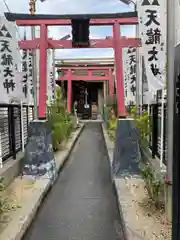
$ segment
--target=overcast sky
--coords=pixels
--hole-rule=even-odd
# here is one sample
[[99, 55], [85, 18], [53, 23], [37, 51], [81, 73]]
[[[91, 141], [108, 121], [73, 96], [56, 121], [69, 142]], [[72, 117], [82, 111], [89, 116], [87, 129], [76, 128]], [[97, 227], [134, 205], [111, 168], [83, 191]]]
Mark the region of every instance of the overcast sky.
[[[80, 14], [87, 13], [106, 13], [125, 12], [133, 10], [133, 6], [130, 7], [122, 3], [118, 0], [70, 0], [72, 1], [66, 0], [47, 0], [42, 3], [37, 0], [36, 9], [37, 13], [46, 14], [67, 14], [71, 13], [75, 14], [82, 13]], [[113, 53], [112, 49], [77, 49], [79, 50], [71, 49], [65, 50], [56, 50], [56, 57], [66, 58], [81, 57], [112, 57]], [[6, 2], [11, 12], [15, 12], [20, 13], [20, 12], [27, 13], [29, 10], [29, 0], [6, 0]], [[104, 38], [112, 35], [112, 31], [111, 27], [107, 26], [108, 27], [91, 27], [90, 30], [91, 39], [94, 38]], [[67, 34], [71, 34], [71, 27], [49, 27], [49, 35], [55, 39], [58, 39]], [[135, 28], [131, 26], [125, 26], [121, 28], [121, 34], [124, 36], [131, 36], [131, 37], [135, 36]], [[0, 14], [2, 15], [7, 9], [3, 2], [4, 0], [0, 0]], [[20, 29], [21, 36], [23, 35], [24, 29]], [[29, 29], [26, 30], [29, 32]]]

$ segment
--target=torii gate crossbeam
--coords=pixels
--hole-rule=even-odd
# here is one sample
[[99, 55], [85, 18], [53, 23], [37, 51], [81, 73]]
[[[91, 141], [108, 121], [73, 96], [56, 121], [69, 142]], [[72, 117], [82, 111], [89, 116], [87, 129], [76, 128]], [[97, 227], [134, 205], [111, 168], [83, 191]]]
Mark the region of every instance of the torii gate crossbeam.
[[[120, 34], [120, 25], [127, 25], [138, 24], [137, 12], [125, 12], [127, 13], [105, 14], [97, 14], [75, 15], [35, 15], [23, 14], [5, 13], [6, 18], [10, 21], [16, 21], [16, 24], [20, 26], [33, 26], [40, 25], [40, 39], [30, 40], [25, 42], [23, 41], [19, 44], [21, 48], [28, 49], [38, 48], [40, 51], [40, 83], [39, 106], [39, 119], [46, 119], [46, 87], [47, 83], [46, 79], [47, 65], [47, 56], [46, 52], [47, 48], [72, 48], [72, 42], [68, 40], [56, 40], [48, 39], [47, 30], [47, 26], [67, 25], [71, 25], [71, 19], [76, 18], [81, 18], [81, 19], [85, 17], [90, 19], [90, 25], [109, 25], [113, 26], [113, 35], [112, 39], [95, 40], [91, 40], [89, 48], [101, 48], [113, 47], [115, 55], [116, 73], [116, 81], [117, 93], [118, 109], [119, 117], [123, 117], [127, 115], [126, 114], [124, 99], [123, 67], [122, 58], [122, 47], [140, 47], [140, 39], [130, 39], [122, 38]], [[72, 88], [70, 80], [68, 87]]]

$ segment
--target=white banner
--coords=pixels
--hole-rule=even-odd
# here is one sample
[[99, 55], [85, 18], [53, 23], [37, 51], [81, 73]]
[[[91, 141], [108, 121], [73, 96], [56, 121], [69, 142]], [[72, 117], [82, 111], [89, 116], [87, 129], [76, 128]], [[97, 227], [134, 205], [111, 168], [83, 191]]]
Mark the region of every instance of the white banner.
[[53, 74], [53, 71], [51, 71], [50, 74], [50, 85], [52, 93], [52, 101], [54, 101], [56, 97], [56, 92], [55, 91], [56, 89], [55, 78]]
[[54, 50], [49, 49], [47, 52], [47, 104], [49, 105], [55, 98], [55, 91], [54, 89], [55, 87], [53, 73], [53, 53], [52, 51]]
[[[47, 52], [47, 90], [46, 94], [47, 98], [47, 104], [51, 104], [49, 103], [54, 99], [55, 91], [54, 92], [55, 85], [54, 83], [52, 62], [53, 62], [52, 55], [52, 51], [50, 48]], [[39, 50], [36, 50], [36, 59], [37, 67], [36, 71], [37, 75], [37, 104], [39, 104], [39, 97], [40, 79], [40, 54]], [[29, 100], [29, 104], [33, 104], [34, 106], [33, 95], [33, 86], [32, 81], [29, 81], [30, 86], [29, 87], [29, 92], [30, 90], [29, 96], [30, 96]]]
[[36, 66], [33, 66], [32, 57], [33, 57], [32, 52], [33, 51], [29, 50], [27, 52], [28, 69], [28, 104], [30, 105], [34, 105], [34, 95], [33, 80], [33, 67], [34, 67]]
[[24, 102], [30, 105], [34, 105], [33, 100], [33, 91], [32, 74], [32, 51], [28, 50], [22, 50], [22, 69], [23, 76], [22, 85], [22, 89], [24, 96], [25, 101]]
[[142, 104], [148, 104], [153, 100], [153, 96], [151, 96], [152, 94], [152, 89], [150, 90], [147, 79], [145, 63], [144, 56], [142, 54], [142, 50], [140, 47], [140, 85], [141, 93], [140, 95]]
[[40, 52], [38, 48], [36, 51], [36, 61], [37, 67], [36, 65], [37, 69], [37, 90], [36, 88], [37, 96], [37, 105], [39, 105], [39, 93], [40, 79]]
[[123, 48], [122, 50], [123, 60], [123, 71], [124, 87], [124, 97], [125, 105], [128, 105], [128, 78], [129, 80], [127, 68], [128, 67], [127, 54], [127, 48]]
[[131, 47], [129, 48], [124, 48], [123, 51], [123, 65], [124, 73], [123, 71], [124, 76], [124, 80], [125, 96], [125, 103], [126, 105], [131, 104], [135, 104], [136, 100], [136, 49]]
[[9, 104], [14, 102], [19, 103], [24, 99], [21, 84], [22, 86], [22, 76], [19, 72], [18, 66], [20, 65], [20, 54], [18, 51], [18, 43], [16, 39], [16, 28], [14, 23], [10, 22], [7, 21], [4, 17], [0, 17], [0, 71], [0, 77], [1, 81], [0, 86], [0, 102]]
[[149, 89], [155, 90], [161, 89], [165, 86], [166, 78], [166, 32], [166, 0], [138, 0], [137, 3], [137, 8], [139, 20], [139, 25], [140, 37], [142, 41], [142, 51], [144, 58], [145, 62], [146, 72]]

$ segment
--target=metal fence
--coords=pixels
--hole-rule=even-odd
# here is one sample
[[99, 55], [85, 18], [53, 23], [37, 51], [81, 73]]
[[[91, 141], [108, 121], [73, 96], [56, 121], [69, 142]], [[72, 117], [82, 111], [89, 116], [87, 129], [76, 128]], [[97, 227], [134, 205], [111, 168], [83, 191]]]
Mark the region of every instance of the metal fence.
[[0, 151], [3, 162], [4, 161], [10, 157], [16, 158], [16, 153], [22, 149], [22, 145], [23, 141], [25, 146], [27, 142], [27, 135], [28, 125], [31, 120], [33, 120], [33, 106], [26, 106], [14, 105], [0, 104]]
[[[153, 158], [156, 157], [161, 158], [163, 163], [166, 165], [166, 161], [167, 143], [166, 131], [167, 117], [167, 111], [166, 102], [163, 103], [163, 106], [161, 101], [158, 101], [150, 105], [149, 106], [149, 117], [150, 131], [148, 142], [149, 142], [149, 147], [152, 152], [152, 156]], [[147, 105], [143, 105], [144, 109], [147, 110], [148, 106]], [[162, 112], [163, 110], [164, 112], [164, 113]], [[163, 123], [163, 128], [162, 126]]]

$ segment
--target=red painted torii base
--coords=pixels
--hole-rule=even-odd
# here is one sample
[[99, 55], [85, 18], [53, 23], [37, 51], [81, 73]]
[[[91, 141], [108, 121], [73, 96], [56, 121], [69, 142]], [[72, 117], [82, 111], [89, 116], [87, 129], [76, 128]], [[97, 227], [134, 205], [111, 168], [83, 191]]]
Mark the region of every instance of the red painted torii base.
[[[6, 18], [10, 21], [16, 21], [16, 24], [20, 26], [40, 26], [40, 39], [32, 40], [30, 41], [20, 42], [20, 47], [23, 48], [23, 43], [25, 49], [35, 49], [39, 48], [40, 52], [40, 82], [39, 105], [39, 118], [46, 119], [46, 97], [47, 73], [47, 57], [46, 50], [49, 48], [72, 48], [72, 42], [67, 40], [59, 41], [48, 39], [47, 32], [47, 26], [60, 25], [71, 25], [71, 21], [74, 17], [83, 18], [85, 17], [90, 19], [90, 25], [109, 25], [113, 26], [113, 35], [112, 39], [96, 40], [90, 40], [90, 48], [103, 48], [112, 47], [114, 48], [116, 68], [116, 83], [117, 93], [118, 109], [119, 117], [124, 117], [126, 114], [124, 99], [123, 67], [122, 56], [122, 47], [140, 47], [140, 40], [136, 39], [125, 39], [120, 36], [120, 25], [127, 25], [138, 24], [137, 12], [127, 12], [125, 13], [108, 14], [72, 15], [37, 15], [21, 14], [5, 13]], [[71, 81], [68, 81], [68, 86], [71, 90]], [[71, 78], [71, 74], [69, 72], [69, 78]]]

